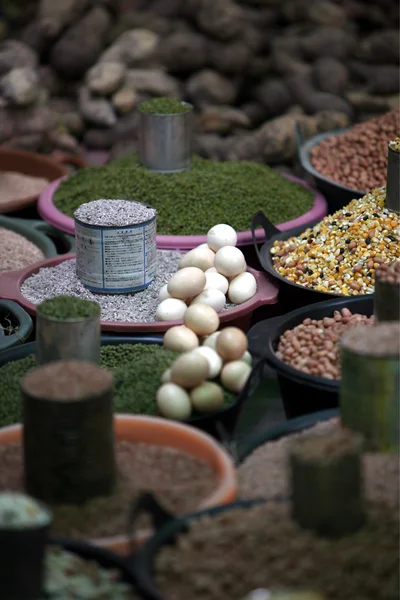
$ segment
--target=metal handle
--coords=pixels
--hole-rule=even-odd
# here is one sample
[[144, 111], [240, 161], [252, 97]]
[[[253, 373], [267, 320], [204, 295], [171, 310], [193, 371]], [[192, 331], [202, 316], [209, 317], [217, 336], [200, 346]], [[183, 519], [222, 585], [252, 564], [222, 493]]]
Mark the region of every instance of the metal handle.
[[167, 523], [176, 518], [173, 514], [168, 511], [162, 506], [152, 492], [143, 492], [137, 499], [133, 501], [129, 511], [128, 522], [128, 539], [131, 540], [131, 556], [133, 557], [136, 551], [134, 543], [135, 535], [138, 520], [142, 515], [146, 515], [150, 516], [154, 529], [157, 531], [163, 527]]
[[266, 265], [259, 250], [256, 237], [255, 232], [258, 226], [262, 227], [265, 233], [266, 240], [280, 233], [281, 233], [266, 216], [263, 211], [260, 210], [253, 216], [251, 224], [251, 230], [253, 242], [254, 247], [259, 261], [262, 267], [267, 270]]

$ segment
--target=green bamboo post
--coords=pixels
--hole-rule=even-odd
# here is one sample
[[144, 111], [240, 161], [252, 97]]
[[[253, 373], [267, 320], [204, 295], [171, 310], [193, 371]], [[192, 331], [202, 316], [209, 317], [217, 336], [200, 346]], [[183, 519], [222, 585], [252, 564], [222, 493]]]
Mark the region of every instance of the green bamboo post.
[[340, 396], [341, 416], [343, 425], [362, 434], [369, 449], [382, 452], [399, 452], [400, 356], [400, 323], [380, 323], [373, 327], [357, 326], [346, 332], [341, 338], [341, 373]]
[[375, 272], [374, 316], [376, 322], [383, 322], [400, 321], [400, 259], [390, 264], [382, 264]]
[[337, 538], [356, 532], [365, 522], [363, 500], [361, 466], [362, 437], [347, 430], [341, 428], [326, 435], [309, 435], [295, 439], [289, 451], [289, 458], [292, 492], [292, 517], [302, 527], [327, 537]]
[[23, 405], [23, 436], [25, 475], [25, 488], [29, 494], [45, 502], [57, 504], [79, 504], [93, 497], [109, 495], [113, 492], [116, 479], [114, 444], [112, 393], [113, 380], [112, 374], [92, 363], [76, 361], [62, 361], [51, 363], [28, 372], [21, 381], [21, 390]]

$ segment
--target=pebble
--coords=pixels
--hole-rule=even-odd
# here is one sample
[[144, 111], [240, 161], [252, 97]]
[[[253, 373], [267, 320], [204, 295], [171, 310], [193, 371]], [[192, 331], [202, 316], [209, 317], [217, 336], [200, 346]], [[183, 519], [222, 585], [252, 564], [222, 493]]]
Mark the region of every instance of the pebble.
[[121, 227], [144, 223], [149, 221], [155, 217], [157, 213], [155, 209], [140, 202], [127, 200], [115, 199], [99, 199], [81, 205], [74, 213], [75, 218], [84, 223], [102, 226]]

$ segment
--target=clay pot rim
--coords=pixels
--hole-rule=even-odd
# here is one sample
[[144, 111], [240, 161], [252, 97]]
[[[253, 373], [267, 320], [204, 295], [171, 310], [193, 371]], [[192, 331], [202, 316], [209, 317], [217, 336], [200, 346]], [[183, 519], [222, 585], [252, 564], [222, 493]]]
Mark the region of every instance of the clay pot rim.
[[[236, 499], [238, 487], [236, 472], [233, 462], [224, 448], [209, 435], [191, 426], [157, 417], [151, 417], [122, 414], [115, 414], [114, 419], [114, 430], [118, 441], [143, 442], [171, 447], [184, 451], [206, 462], [213, 468], [217, 478], [216, 489], [193, 510], [200, 510], [213, 507], [217, 505], [228, 504]], [[87, 540], [91, 543], [116, 552], [127, 554], [132, 550], [132, 546], [140, 545], [153, 533], [149, 530], [140, 530], [135, 538], [131, 539], [124, 535]], [[23, 425], [18, 424], [0, 428], [0, 445], [6, 445], [17, 442], [21, 442]]]

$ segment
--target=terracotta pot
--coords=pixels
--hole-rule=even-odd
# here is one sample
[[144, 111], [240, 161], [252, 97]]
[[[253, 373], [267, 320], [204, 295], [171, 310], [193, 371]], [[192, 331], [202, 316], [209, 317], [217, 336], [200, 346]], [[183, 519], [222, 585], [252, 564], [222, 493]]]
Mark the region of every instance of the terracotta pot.
[[[67, 176], [69, 172], [68, 165], [71, 164], [78, 168], [86, 167], [88, 163], [83, 158], [63, 153], [56, 153], [50, 157], [38, 154], [20, 150], [9, 149], [4, 147], [0, 147], [0, 171], [13, 171], [32, 176], [45, 178], [52, 182], [62, 177]], [[9, 201], [4, 203], [0, 203], [0, 213], [14, 212], [33, 204], [38, 200], [38, 194], [29, 196]]]
[[[125, 415], [121, 414], [115, 416], [114, 421], [115, 436], [118, 441], [139, 442], [171, 447], [178, 450], [184, 451], [205, 462], [214, 470], [217, 480], [216, 488], [213, 493], [200, 503], [196, 510], [206, 509], [215, 506], [229, 503], [235, 500], [237, 495], [237, 481], [235, 468], [229, 456], [219, 444], [208, 435], [190, 426], [160, 418]], [[134, 546], [143, 543], [151, 534], [151, 530], [141, 530], [133, 541], [124, 536], [119, 536], [90, 540], [90, 542], [110, 550], [124, 554], [128, 554]], [[0, 445], [6, 445], [22, 441], [22, 426], [18, 424], [0, 429]]]

